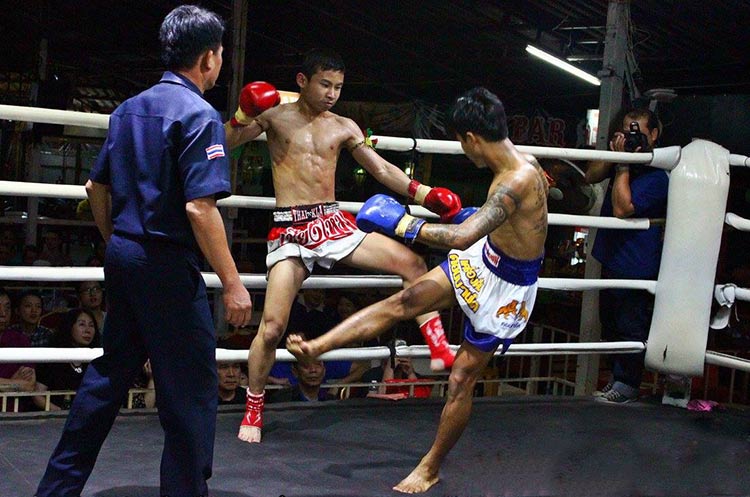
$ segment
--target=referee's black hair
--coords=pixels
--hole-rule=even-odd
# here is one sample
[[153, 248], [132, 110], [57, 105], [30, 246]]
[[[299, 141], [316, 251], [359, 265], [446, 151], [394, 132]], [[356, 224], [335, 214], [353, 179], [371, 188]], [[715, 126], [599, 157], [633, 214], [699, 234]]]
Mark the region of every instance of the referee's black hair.
[[179, 70], [192, 68], [198, 57], [207, 50], [218, 50], [221, 44], [224, 31], [224, 23], [218, 15], [206, 9], [193, 5], [182, 5], [171, 11], [163, 21], [159, 33], [159, 38], [161, 45], [161, 58], [168, 70]]

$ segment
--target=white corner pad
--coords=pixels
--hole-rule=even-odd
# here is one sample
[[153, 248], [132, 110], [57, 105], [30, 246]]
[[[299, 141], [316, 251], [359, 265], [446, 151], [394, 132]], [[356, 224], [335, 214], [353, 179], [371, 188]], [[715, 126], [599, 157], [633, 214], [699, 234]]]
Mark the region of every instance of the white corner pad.
[[671, 170], [675, 168], [679, 161], [681, 156], [681, 146], [670, 146], [668, 147], [657, 148], [653, 150], [653, 155], [649, 165], [660, 169]]

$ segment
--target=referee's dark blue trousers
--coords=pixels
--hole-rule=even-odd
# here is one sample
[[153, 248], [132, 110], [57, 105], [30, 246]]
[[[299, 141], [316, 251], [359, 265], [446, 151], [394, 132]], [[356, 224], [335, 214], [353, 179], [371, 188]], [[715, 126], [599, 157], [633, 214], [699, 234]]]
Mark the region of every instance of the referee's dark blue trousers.
[[[146, 361], [150, 357], [155, 383], [157, 408], [165, 436], [161, 465], [161, 494], [173, 497], [196, 497], [208, 494], [206, 481], [211, 475], [216, 419], [218, 388], [215, 357], [216, 337], [197, 256], [190, 250], [176, 244], [132, 239], [116, 235], [110, 239], [105, 256], [105, 276], [108, 306], [103, 335], [104, 355], [90, 364], [75, 398], [59, 444], [53, 453], [37, 493], [38, 497], [78, 497], [92, 470], [100, 449], [134, 380]], [[153, 441], [132, 440], [124, 442], [136, 444]], [[60, 482], [53, 488], [49, 487], [54, 480]], [[123, 460], [122, 465], [130, 465], [130, 461]]]

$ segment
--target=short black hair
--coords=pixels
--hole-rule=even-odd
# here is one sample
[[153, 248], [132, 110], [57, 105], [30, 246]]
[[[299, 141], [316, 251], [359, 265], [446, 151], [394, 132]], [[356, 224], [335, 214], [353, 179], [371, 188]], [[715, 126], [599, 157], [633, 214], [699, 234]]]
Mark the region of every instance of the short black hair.
[[189, 69], [196, 63], [198, 56], [207, 50], [217, 50], [221, 44], [224, 31], [224, 23], [218, 15], [210, 11], [194, 5], [182, 5], [171, 11], [165, 18], [162, 23], [159, 34], [159, 38], [161, 45], [161, 59], [169, 70]]
[[471, 132], [489, 141], [501, 141], [508, 137], [507, 121], [504, 106], [497, 96], [485, 88], [477, 87], [466, 92], [457, 98], [448, 114], [448, 128], [455, 134], [465, 137], [467, 132]]
[[22, 301], [27, 297], [31, 296], [36, 297], [41, 301], [39, 302], [45, 303], [41, 293], [37, 290], [31, 289], [25, 289], [18, 295], [16, 306], [20, 306]]
[[657, 138], [661, 138], [661, 123], [656, 114], [648, 108], [633, 108], [626, 113], [622, 121], [636, 121], [640, 119], [646, 119], [649, 130], [658, 129], [658, 134]]
[[317, 71], [323, 71], [330, 70], [345, 73], [345, 66], [342, 57], [335, 51], [316, 48], [310, 50], [305, 54], [301, 69], [301, 71], [309, 80]]

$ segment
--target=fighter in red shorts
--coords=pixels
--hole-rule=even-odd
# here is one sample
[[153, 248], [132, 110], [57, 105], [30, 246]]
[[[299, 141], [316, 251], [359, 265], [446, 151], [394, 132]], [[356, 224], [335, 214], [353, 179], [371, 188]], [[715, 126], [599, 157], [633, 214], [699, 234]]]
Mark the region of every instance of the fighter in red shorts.
[[[401, 275], [406, 288], [427, 271], [424, 261], [402, 244], [378, 233], [365, 234], [357, 228], [352, 216], [339, 210], [334, 195], [336, 163], [340, 152], [344, 147], [373, 177], [399, 195], [407, 195], [448, 221], [461, 210], [460, 198], [445, 188], [431, 188], [409, 179], [402, 170], [380, 157], [367, 143], [360, 129], [353, 121], [329, 112], [339, 97], [344, 79], [344, 64], [337, 54], [316, 50], [309, 52], [296, 79], [300, 91], [299, 101], [278, 105], [280, 98], [275, 89], [266, 83], [251, 83], [244, 88], [240, 100], [240, 109], [225, 127], [230, 148], [266, 133], [273, 166], [273, 179], [277, 208], [274, 212], [274, 226], [269, 234], [267, 263], [268, 281], [264, 310], [258, 333], [251, 344], [248, 361], [249, 379], [247, 409], [237, 437], [248, 442], [260, 442], [265, 383], [274, 361], [276, 348], [286, 328], [292, 304], [303, 282], [311, 273], [315, 263], [327, 268], [338, 262], [374, 272]], [[431, 351], [433, 369], [441, 370], [452, 366], [454, 355], [448, 346], [438, 312], [430, 312], [416, 317]]]

